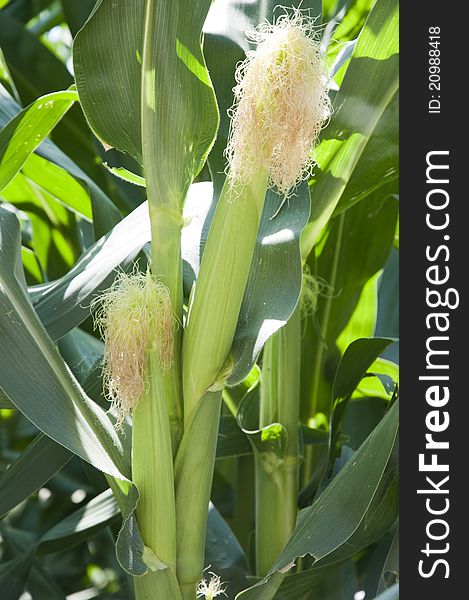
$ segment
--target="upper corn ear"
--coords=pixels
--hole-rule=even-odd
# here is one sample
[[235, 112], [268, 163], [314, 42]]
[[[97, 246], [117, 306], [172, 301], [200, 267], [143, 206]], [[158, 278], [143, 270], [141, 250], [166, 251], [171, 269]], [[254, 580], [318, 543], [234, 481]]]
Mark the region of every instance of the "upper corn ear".
[[229, 164], [229, 176], [231, 180], [243, 183], [249, 182], [261, 166], [269, 172], [269, 185], [276, 188], [283, 196], [288, 196], [297, 183], [309, 175], [313, 166], [312, 151], [316, 143], [320, 130], [330, 113], [330, 101], [327, 93], [329, 81], [325, 62], [320, 51], [320, 45], [314, 30], [313, 21], [297, 9], [278, 18], [275, 24], [264, 23], [256, 30], [248, 34], [257, 45], [256, 51], [247, 53], [247, 58], [238, 67], [236, 72], [235, 103], [232, 109], [232, 119], [230, 136], [226, 153]]
[[311, 153], [322, 125], [329, 115], [328, 78], [311, 22], [298, 10], [281, 16], [274, 25], [264, 24], [250, 36], [257, 42], [257, 47], [238, 68], [230, 136], [226, 153], [229, 164], [229, 172], [213, 217], [189, 311], [183, 343], [183, 385], [186, 422], [200, 397], [208, 390], [220, 389], [226, 377], [230, 351], [248, 278], [268, 185], [274, 186], [286, 197], [311, 168]]

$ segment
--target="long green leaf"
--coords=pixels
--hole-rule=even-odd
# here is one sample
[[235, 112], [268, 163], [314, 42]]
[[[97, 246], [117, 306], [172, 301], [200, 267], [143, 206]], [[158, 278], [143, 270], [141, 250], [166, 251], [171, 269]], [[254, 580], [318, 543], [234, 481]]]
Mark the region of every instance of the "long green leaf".
[[399, 94], [397, 91], [384, 111], [364, 149], [332, 215], [336, 216], [354, 204], [366, 198], [378, 189], [389, 189], [394, 188], [392, 192], [397, 192], [398, 187], [399, 167], [398, 163], [399, 153], [398, 130]]
[[325, 131], [325, 139], [317, 152], [317, 159], [321, 172], [312, 190], [312, 211], [310, 221], [302, 237], [303, 257], [307, 257], [316, 243], [321, 232], [333, 213], [356, 166], [381, 117], [395, 95], [398, 88], [398, 21], [399, 9], [397, 0], [377, 0], [360, 34], [349, 66], [340, 90], [334, 102], [334, 115], [329, 126]]
[[128, 458], [124, 457], [121, 443], [110, 421], [103, 411], [88, 399], [66, 366], [43, 328], [28, 299], [20, 259], [20, 234], [19, 223], [14, 215], [0, 208], [0, 335], [3, 341], [0, 350], [0, 378], [2, 387], [9, 398], [39, 429], [91, 464], [117, 478], [124, 480], [129, 478]]
[[[3, 11], [0, 21], [0, 42], [8, 67], [20, 96], [23, 106], [33, 102], [40, 96], [66, 89], [73, 84], [73, 79], [66, 66], [25, 24], [30, 19], [34, 17], [38, 3], [34, 2], [34, 8], [29, 1], [16, 0], [12, 5], [12, 10]], [[63, 150], [89, 174], [94, 178], [99, 177], [99, 171], [96, 164], [96, 150], [91, 133], [87, 129], [82, 112], [78, 106], [73, 106], [53, 133], [53, 139]], [[15, 15], [14, 7], [17, 7], [22, 15]], [[39, 0], [39, 2], [47, 4], [47, 0]], [[24, 22], [18, 20], [24, 18]]]
[[332, 396], [333, 400], [332, 409], [333, 411], [330, 431], [331, 439], [331, 451], [335, 452], [335, 446], [341, 427], [341, 425], [348, 402], [352, 394], [357, 387], [367, 371], [380, 354], [394, 341], [388, 338], [367, 338], [355, 340], [347, 349], [342, 358], [336, 373], [333, 385]]
[[43, 96], [12, 118], [0, 132], [0, 190], [5, 187], [21, 168], [29, 156], [51, 131], [78, 98], [77, 92], [70, 90], [57, 92]]
[[245, 588], [247, 584], [247, 579], [246, 575], [249, 571], [247, 558], [236, 537], [230, 527], [213, 504], [210, 503], [208, 511], [207, 527], [205, 541], [205, 565], [219, 575], [222, 581], [229, 582], [227, 588], [231, 598], [237, 592]]
[[[17, 459], [0, 478], [0, 517], [5, 514], [51, 479], [55, 473], [65, 466], [72, 456], [71, 452], [41, 432], [26, 448]], [[88, 396], [94, 399], [102, 400], [103, 383], [101, 378], [96, 376], [96, 365], [102, 365], [103, 344], [92, 336], [78, 329], [76, 329], [60, 341], [59, 347], [62, 355]], [[128, 440], [130, 431], [125, 430], [124, 444]]]
[[27, 590], [33, 598], [47, 598], [47, 600], [66, 600], [65, 593], [60, 589], [55, 581], [51, 578], [50, 574], [45, 572], [36, 561], [33, 565], [26, 584]]
[[211, 564], [216, 569], [224, 570], [236, 567], [248, 570], [247, 559], [239, 543], [228, 525], [214, 505], [210, 503], [209, 508], [206, 537], [205, 554], [205, 560], [207, 564]]
[[21, 173], [17, 173], [13, 180], [7, 185], [1, 193], [1, 198], [14, 206], [21, 212], [17, 213], [20, 219], [27, 217], [23, 222], [23, 229], [31, 227], [31, 239], [26, 241], [38, 262], [40, 266], [39, 273], [40, 282], [44, 277], [53, 279], [61, 276], [70, 269], [80, 252], [80, 248], [77, 242], [75, 218], [51, 195]]
[[48, 192], [65, 207], [71, 210], [79, 216], [91, 221], [93, 220], [92, 200], [86, 190], [64, 169], [34, 153], [28, 157], [23, 167], [22, 172], [24, 176]]
[[0, 478], [0, 518], [31, 494], [35, 492], [71, 459], [72, 455], [68, 450], [43, 434], [39, 434], [21, 454], [18, 458]]
[[[16, 583], [18, 588], [26, 586], [27, 591], [31, 594], [33, 598], [46, 598], [49, 600], [65, 600], [65, 595], [51, 578], [50, 574], [46, 574], [37, 561], [34, 561], [36, 547], [34, 537], [25, 531], [2, 526], [1, 535], [7, 543], [9, 548], [16, 556], [10, 564], [12, 570], [16, 571], [17, 575]], [[6, 586], [4, 586], [0, 576], [0, 588], [3, 592], [12, 583], [11, 570], [9, 575], [4, 578], [8, 579]], [[20, 595], [19, 593], [13, 598], [17, 599]]]
[[300, 245], [300, 235], [308, 219], [310, 208], [310, 202], [306, 183], [302, 183], [297, 189], [293, 198], [276, 214], [278, 207], [283, 201], [279, 195], [269, 190], [266, 198], [250, 272], [231, 351], [233, 356], [235, 367], [228, 380], [229, 384], [239, 383], [249, 374], [266, 340], [285, 324], [294, 310], [301, 292], [302, 275]]
[[119, 0], [115, 2], [100, 0], [96, 5], [84, 27], [79, 31], [74, 41], [73, 54], [74, 71], [81, 104], [88, 122], [97, 137], [108, 146], [114, 147], [131, 155], [141, 163], [142, 159], [140, 110], [141, 100], [141, 68], [145, 3], [141, 0]]
[[[164, 0], [156, 5], [155, 14], [150, 15], [156, 65], [151, 77], [155, 80], [156, 97], [147, 99], [153, 104], [155, 116], [155, 159], [161, 167], [158, 178], [158, 191], [167, 194], [188, 186], [201, 167], [215, 134], [217, 126], [217, 110], [213, 91], [200, 47], [199, 34], [210, 3], [206, 0], [198, 0], [189, 11], [181, 4]], [[130, 154], [141, 163], [142, 159], [141, 116], [141, 81], [146, 2], [142, 0], [101, 0], [96, 6], [89, 20], [76, 37], [74, 47], [74, 68], [81, 104], [90, 125], [98, 138], [108, 145]]]
[[[45, 139], [27, 159], [23, 167], [23, 171], [34, 183], [54, 196], [58, 201], [82, 214], [86, 217], [90, 218], [89, 201], [92, 205], [93, 227], [96, 237], [104, 236], [121, 218], [120, 212], [95, 182], [53, 143], [49, 139]], [[9, 94], [0, 87], [0, 127], [3, 128], [21, 112], [21, 108]], [[79, 183], [83, 189], [78, 189], [75, 181]], [[89, 200], [83, 197], [84, 192], [88, 195]], [[44, 159], [49, 161], [45, 164]], [[46, 177], [44, 171], [48, 172]]]
[[[23, 24], [19, 19], [15, 18], [14, 10], [3, 11], [0, 21], [0, 43], [7, 63], [24, 104], [29, 104], [42, 95], [68, 88], [74, 82], [65, 65], [29, 30]], [[27, 20], [31, 19], [35, 14], [25, 16]], [[16, 0], [11, 8], [20, 3]], [[17, 49], [21, 47], [21, 53]]]
[[100, 530], [113, 522], [119, 514], [119, 508], [110, 489], [108, 489], [88, 502], [88, 503], [64, 519], [46, 532], [39, 540], [37, 550], [38, 554], [44, 554], [66, 550], [78, 544], [87, 539]]
[[[19, 256], [19, 225], [14, 215], [0, 208], [0, 313], [0, 335], [8, 342], [0, 348], [0, 380], [7, 395], [28, 419], [50, 437], [97, 468], [108, 474], [107, 478], [123, 516], [123, 526], [118, 536], [116, 548], [119, 561], [122, 567], [132, 574], [141, 575], [149, 569], [143, 560], [144, 545], [134, 515], [139, 493], [130, 482], [130, 453], [123, 440], [118, 437], [112, 423], [103, 410], [88, 398], [65, 364], [42, 326], [27, 297]], [[26, 356], [27, 368], [21, 369], [22, 362]], [[31, 389], [36, 390], [33, 398], [30, 394]]]
[[[317, 310], [307, 319], [302, 342], [302, 396], [303, 400], [302, 415], [304, 419], [311, 418], [318, 410], [328, 415], [331, 380], [323, 375], [324, 364], [330, 365], [329, 372], [333, 375], [341, 355], [341, 350], [361, 331], [365, 331], [365, 322], [362, 316], [355, 314], [366, 284], [384, 265], [391, 250], [398, 208], [396, 201], [391, 197], [383, 200], [379, 189], [365, 201], [357, 204], [331, 222], [327, 238], [320, 249], [319, 257], [315, 256], [316, 252], [310, 256], [308, 263], [310, 270], [322, 285], [322, 290], [317, 299]], [[376, 312], [376, 287], [367, 291], [372, 296], [367, 308], [366, 319], [371, 330], [368, 334], [374, 335]], [[358, 327], [354, 327], [353, 319], [360, 318]]]
[[2, 593], [2, 600], [18, 600], [25, 588], [27, 578], [31, 569], [32, 563], [34, 556], [34, 552], [28, 552], [10, 561], [0, 565], [0, 589]]
[[[365, 285], [379, 270], [383, 268], [391, 250], [399, 205], [393, 197], [383, 198], [378, 191], [362, 203], [355, 206], [344, 214], [342, 232], [337, 220], [333, 220], [330, 234], [317, 262], [317, 275], [335, 287], [318, 299], [318, 309], [316, 316], [321, 323], [328, 301], [330, 305], [327, 330], [321, 331], [327, 344], [332, 347], [339, 335], [350, 320]], [[337, 273], [332, 283], [332, 277], [334, 260], [337, 260]], [[338, 247], [336, 257], [333, 250]]]
[[325, 567], [318, 567], [306, 570], [295, 574], [287, 575], [283, 581], [275, 596], [275, 600], [310, 600], [317, 597], [320, 598], [326, 597], [337, 598], [352, 599], [359, 585], [356, 577], [352, 578], [351, 585], [348, 583], [351, 578], [346, 576], [350, 570], [355, 574], [355, 568], [350, 569], [351, 564], [345, 563], [339, 563], [334, 565], [329, 565]]

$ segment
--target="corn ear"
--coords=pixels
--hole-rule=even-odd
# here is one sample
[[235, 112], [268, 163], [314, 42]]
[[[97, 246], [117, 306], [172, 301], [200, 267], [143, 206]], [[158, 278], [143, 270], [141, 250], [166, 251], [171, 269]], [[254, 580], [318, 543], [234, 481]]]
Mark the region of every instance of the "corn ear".
[[206, 525], [215, 460], [221, 405], [221, 391], [217, 392], [208, 392], [199, 402], [190, 422], [187, 426], [175, 462], [176, 507], [177, 517], [177, 575], [183, 599], [191, 600], [195, 598], [197, 588], [203, 569]]
[[185, 415], [186, 424], [200, 397], [213, 386], [220, 387], [219, 377], [224, 378], [230, 373], [226, 367], [248, 278], [267, 187], [268, 174], [263, 171], [256, 175], [250, 184], [236, 185], [227, 180], [224, 186], [215, 211], [203, 255], [198, 278], [191, 298], [183, 345], [183, 380]]
[[[176, 550], [176, 521], [171, 432], [167, 404], [167, 390], [171, 385], [171, 376], [161, 364], [156, 349], [152, 348], [148, 353], [147, 388], [133, 414], [132, 441], [132, 476], [141, 496], [136, 510], [138, 524], [145, 544], [148, 548], [148, 553], [153, 559], [167, 565], [164, 570], [151, 574], [152, 585], [148, 584], [148, 589], [155, 593], [155, 586], [161, 586], [165, 590], [172, 580], [175, 584]], [[145, 589], [146, 585], [141, 582], [140, 588]]]

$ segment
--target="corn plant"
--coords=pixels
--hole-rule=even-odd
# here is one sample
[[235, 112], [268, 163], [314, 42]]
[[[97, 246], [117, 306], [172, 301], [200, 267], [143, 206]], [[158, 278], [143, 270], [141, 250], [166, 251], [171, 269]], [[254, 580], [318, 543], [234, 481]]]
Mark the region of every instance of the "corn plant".
[[[273, 2], [150, 0], [46, 1], [37, 14], [32, 3], [9, 1], [0, 9], [0, 430], [4, 436], [0, 482], [1, 598], [16, 600], [26, 591], [34, 598], [61, 598], [82, 590], [91, 598], [194, 600], [198, 598], [287, 599], [398, 597], [396, 440], [398, 421], [395, 296], [397, 204], [396, 112], [398, 85], [397, 2], [382, 0], [348, 3], [311, 0], [277, 8]], [[61, 507], [65, 483], [74, 490]], [[86, 578], [69, 574], [78, 563]], [[53, 515], [41, 522], [50, 501]]]

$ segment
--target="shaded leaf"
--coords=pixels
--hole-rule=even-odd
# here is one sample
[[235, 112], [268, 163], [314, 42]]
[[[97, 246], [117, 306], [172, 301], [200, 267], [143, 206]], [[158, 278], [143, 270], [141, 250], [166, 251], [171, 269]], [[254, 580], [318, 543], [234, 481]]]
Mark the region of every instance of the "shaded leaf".
[[108, 526], [112, 522], [119, 516], [119, 508], [115, 500], [111, 490], [108, 489], [88, 502], [87, 504], [76, 511], [53, 527], [42, 536], [39, 541], [37, 550], [38, 554], [45, 554], [53, 552], [62, 551], [72, 547], [87, 539], [103, 528]]
[[342, 358], [336, 373], [333, 385], [332, 396], [333, 400], [332, 409], [333, 410], [331, 428], [331, 452], [334, 452], [341, 426], [347, 404], [352, 394], [357, 387], [369, 368], [376, 359], [394, 340], [387, 338], [369, 338], [367, 339], [357, 339], [349, 345]]
[[[209, 572], [213, 572], [220, 576], [222, 581], [226, 587], [226, 592], [229, 598], [233, 598], [236, 593], [245, 588], [248, 583], [246, 574], [249, 570], [247, 558], [232, 530], [216, 508], [212, 503], [210, 503], [208, 515], [205, 548], [205, 559], [204, 563]], [[207, 580], [207, 571], [204, 575]]]
[[297, 189], [294, 196], [276, 213], [283, 200], [279, 195], [269, 190], [266, 198], [247, 286], [241, 308], [231, 352], [234, 360], [234, 368], [228, 380], [229, 385], [237, 384], [249, 374], [266, 340], [285, 324], [295, 309], [301, 291], [302, 271], [299, 238], [309, 216], [310, 204], [307, 184], [303, 182]]
[[68, 450], [43, 434], [39, 434], [20, 455], [19, 457], [0, 478], [0, 518], [22, 501], [41, 487], [59, 470], [69, 461], [72, 455]]
[[15, 406], [9, 399], [3, 390], [0, 387], [0, 409], [12, 409], [16, 408]]
[[18, 600], [24, 590], [31, 567], [34, 556], [34, 552], [27, 552], [10, 561], [0, 565], [0, 589], [2, 593], [2, 600]]
[[61, 0], [62, 5], [68, 25], [73, 36], [79, 31], [86, 21], [90, 14], [96, 3], [96, 0], [80, 0], [80, 2], [76, 2], [76, 0]]
[[399, 583], [395, 583], [392, 587], [385, 591], [384, 591], [377, 596], [375, 600], [399, 600]]
[[399, 95], [397, 91], [384, 111], [375, 128], [344, 190], [333, 214], [339, 214], [354, 204], [364, 199], [376, 190], [388, 185], [393, 181], [397, 192], [399, 171], [398, 158], [399, 154], [398, 131], [398, 121]]
[[[98, 468], [118, 478], [128, 479], [130, 469], [126, 458], [122, 455], [122, 445], [110, 421], [103, 411], [88, 399], [65, 365], [36, 315], [27, 297], [20, 259], [20, 233], [19, 224], [15, 216], [0, 207], [0, 332], [3, 342], [0, 349], [0, 373], [3, 389], [12, 402], [41, 430], [67, 448]], [[29, 392], [35, 390], [34, 396]]]
[[[12, 11], [2, 11], [2, 17], [0, 21], [0, 44], [9, 68], [24, 104], [29, 104], [42, 95], [68, 88], [73, 82], [72, 77], [63, 63], [39, 41], [37, 37], [25, 27], [20, 21], [16, 19]], [[35, 15], [27, 15], [26, 21]], [[21, 52], [17, 51], [21, 47]]]
[[[39, 96], [66, 89], [73, 84], [73, 78], [63, 62], [36, 37], [24, 24], [14, 17], [14, 10], [8, 11], [9, 6], [2, 14], [0, 21], [0, 44], [23, 105], [27, 105], [35, 101]], [[97, 178], [99, 174], [95, 161], [96, 151], [89, 132], [86, 127], [82, 112], [79, 107], [75, 106], [71, 108], [69, 112], [53, 133], [53, 139], [75, 161], [90, 174]], [[12, 5], [12, 9], [19, 4], [28, 5], [29, 1], [16, 0]], [[25, 6], [26, 11], [31, 10], [31, 6]], [[34, 14], [29, 17], [24, 17], [27, 22]]]
[[246, 436], [239, 426], [235, 418], [229, 415], [222, 415], [220, 421], [216, 454], [217, 459], [229, 458], [248, 455], [252, 454], [252, 449]]
[[[343, 215], [343, 228], [339, 228], [337, 219], [333, 221], [330, 233], [318, 259], [317, 274], [334, 287], [318, 300], [317, 319], [321, 321], [324, 308], [330, 295], [330, 311], [325, 341], [331, 347], [349, 322], [358, 303], [365, 285], [384, 265], [391, 251], [398, 208], [398, 204], [392, 196], [384, 200], [378, 193], [350, 210]], [[333, 283], [331, 283], [334, 259], [338, 261], [337, 274]], [[350, 339], [351, 335], [344, 331], [344, 337]], [[370, 293], [376, 298], [376, 287]], [[337, 257], [334, 252], [335, 246], [339, 247]], [[372, 316], [374, 311], [370, 311]]]
[[392, 588], [395, 583], [399, 581], [399, 530], [397, 529], [392, 542], [384, 565], [383, 566], [382, 574], [378, 585], [377, 594], [385, 592], [388, 588]]

